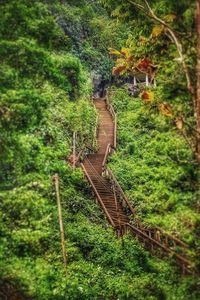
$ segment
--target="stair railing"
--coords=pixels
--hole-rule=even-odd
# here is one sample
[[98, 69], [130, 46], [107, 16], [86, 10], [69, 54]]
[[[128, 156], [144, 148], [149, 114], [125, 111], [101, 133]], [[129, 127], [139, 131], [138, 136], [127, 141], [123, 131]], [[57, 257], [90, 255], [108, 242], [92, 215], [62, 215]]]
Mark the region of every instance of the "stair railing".
[[[135, 219], [129, 223], [120, 226], [120, 230], [121, 234], [128, 233], [139, 239], [143, 243], [146, 248], [153, 252], [158, 249], [162, 249], [162, 253], [166, 253], [175, 259], [177, 263], [182, 269], [183, 274], [195, 274], [196, 272], [194, 263], [190, 261], [188, 253], [188, 245], [177, 238], [165, 232], [158, 227], [153, 227], [149, 228], [145, 226]], [[132, 206], [113, 173], [106, 165], [107, 160], [110, 153], [112, 153], [114, 147], [116, 146], [116, 134], [114, 133], [114, 146], [113, 148], [111, 144], [108, 144], [102, 165], [102, 173], [103, 177], [107, 178], [112, 184], [112, 189], [115, 195], [117, 201], [121, 202], [122, 206], [126, 212], [130, 215], [135, 215], [136, 210]], [[98, 201], [102, 208], [111, 225], [115, 228], [115, 225], [104, 204], [102, 200], [83, 164], [81, 162], [80, 164], [97, 197]], [[117, 124], [116, 115], [112, 106], [106, 98], [107, 107], [110, 112], [115, 123]], [[80, 160], [86, 157], [90, 152], [94, 153], [94, 149], [89, 148], [85, 148], [80, 155]], [[94, 168], [88, 159], [87, 159], [95, 171], [94, 176], [100, 180], [104, 184], [102, 177], [99, 174]], [[116, 125], [115, 126], [115, 132], [116, 130]]]
[[[187, 244], [175, 237], [165, 232], [160, 228], [156, 226], [149, 228], [145, 226], [138, 221], [134, 219], [132, 222], [134, 224], [129, 223], [122, 225], [121, 230], [121, 234], [130, 232], [132, 235], [136, 236], [139, 240], [143, 242], [147, 249], [153, 252], [156, 248], [160, 248], [166, 253], [174, 257], [178, 265], [182, 268], [182, 272], [185, 274], [194, 274], [195, 270], [194, 263], [189, 260], [187, 250], [189, 248]], [[109, 155], [113, 152], [113, 147], [109, 144], [108, 144], [102, 165], [102, 176], [106, 178], [111, 182], [113, 191], [115, 194], [117, 199], [121, 204], [123, 208], [129, 216], [135, 215], [136, 211], [131, 204], [122, 189], [119, 183], [111, 170], [106, 165]], [[107, 100], [107, 106], [114, 120], [115, 114], [113, 108]]]
[[184, 274], [195, 274], [196, 272], [195, 268], [195, 264], [188, 258], [185, 252], [184, 252], [180, 250], [184, 250], [180, 248], [173, 248], [169, 245], [169, 241], [166, 240], [166, 237], [170, 236], [170, 237], [172, 241], [177, 243], [180, 247], [180, 243], [187, 247], [187, 245], [177, 239], [167, 234], [161, 230], [161, 233], [163, 238], [162, 239], [158, 239], [153, 236], [152, 236], [145, 230], [144, 229], [134, 225], [128, 223], [124, 225], [123, 224], [121, 230], [125, 233], [129, 233], [135, 237], [136, 237], [144, 244], [146, 248], [152, 252], [153, 252], [159, 248], [160, 249], [164, 252], [170, 256], [175, 259], [176, 263], [181, 267], [183, 275]]
[[103, 174], [102, 172], [103, 177], [107, 178], [111, 182], [112, 186], [115, 191], [118, 201], [119, 201], [126, 212], [127, 213], [130, 215], [133, 214], [133, 215], [135, 214], [135, 210], [130, 203], [127, 197], [123, 191], [121, 187], [116, 178], [110, 169], [107, 167], [105, 168], [104, 166]]
[[95, 123], [96, 124], [94, 129], [93, 140], [93, 148], [97, 148], [98, 144], [97, 146], [97, 140], [99, 125], [99, 119], [97, 115]]
[[108, 159], [108, 157], [113, 151], [113, 148], [110, 143], [107, 145], [107, 146], [106, 150], [102, 164], [102, 171], [105, 167]]
[[179, 249], [179, 251], [183, 251], [183, 248], [185, 253], [185, 249], [189, 249], [189, 246], [184, 242], [175, 237], [170, 234], [167, 233], [157, 226], [149, 228], [146, 225], [146, 227], [142, 224], [139, 222], [134, 222], [134, 225], [142, 230], [151, 238], [168, 246], [169, 248], [174, 249]]
[[108, 220], [113, 227], [115, 227], [115, 225], [113, 221], [104, 204], [94, 184], [93, 183], [93, 182], [90, 177], [90, 176], [87, 171], [86, 168], [85, 168], [83, 163], [80, 164], [87, 178], [95, 193], [99, 203], [101, 206]]
[[107, 186], [105, 185], [105, 181], [102, 177], [97, 171], [92, 164], [88, 158], [86, 156], [86, 160], [90, 165], [91, 169], [93, 170], [93, 176], [95, 176], [95, 178], [99, 180], [103, 185], [105, 188], [106, 189], [108, 190]]
[[80, 150], [76, 158], [76, 162], [75, 165], [78, 166], [79, 166], [82, 161], [90, 154], [92, 154], [96, 152], [96, 149], [93, 147], [86, 145], [88, 146], [86, 146]]
[[[131, 222], [121, 226], [121, 235], [129, 232], [143, 242], [146, 248], [153, 252], [158, 248], [162, 249], [166, 253], [174, 257], [178, 265], [181, 267], [184, 274], [194, 274], [195, 270], [194, 263], [189, 259], [189, 255], [187, 251], [190, 247], [185, 243], [172, 235], [167, 233], [157, 226], [149, 228], [138, 221], [134, 219], [133, 222], [131, 219]], [[126, 212], [130, 216], [135, 215], [136, 211], [131, 204], [126, 196], [117, 180], [110, 169], [105, 167], [102, 175], [111, 181], [114, 190], [117, 198]]]
[[116, 148], [117, 144], [117, 114], [115, 112], [113, 107], [108, 98], [108, 97], [105, 98], [106, 106], [112, 117], [114, 124], [114, 136], [113, 147]]

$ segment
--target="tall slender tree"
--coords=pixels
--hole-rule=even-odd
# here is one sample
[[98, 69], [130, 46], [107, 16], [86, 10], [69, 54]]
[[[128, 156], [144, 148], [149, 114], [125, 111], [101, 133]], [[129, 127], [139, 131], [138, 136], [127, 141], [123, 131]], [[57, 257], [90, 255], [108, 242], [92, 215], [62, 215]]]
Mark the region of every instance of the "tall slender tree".
[[196, 0], [196, 12], [195, 17], [196, 21], [197, 41], [197, 55], [196, 74], [196, 96], [195, 107], [196, 105], [195, 113], [197, 130], [196, 131], [196, 154], [197, 160], [200, 164], [200, 0]]

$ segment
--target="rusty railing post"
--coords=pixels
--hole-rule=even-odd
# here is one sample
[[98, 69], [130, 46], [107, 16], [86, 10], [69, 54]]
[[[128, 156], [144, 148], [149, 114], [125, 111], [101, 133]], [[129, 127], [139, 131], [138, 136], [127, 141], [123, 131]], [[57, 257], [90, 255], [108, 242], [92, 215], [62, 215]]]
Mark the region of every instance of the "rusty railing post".
[[65, 245], [64, 229], [62, 215], [62, 211], [60, 198], [59, 183], [59, 178], [58, 174], [55, 174], [52, 179], [53, 179], [54, 185], [55, 183], [56, 196], [58, 211], [58, 216], [60, 228], [61, 244], [62, 248], [63, 260], [65, 273], [67, 273], [67, 257]]

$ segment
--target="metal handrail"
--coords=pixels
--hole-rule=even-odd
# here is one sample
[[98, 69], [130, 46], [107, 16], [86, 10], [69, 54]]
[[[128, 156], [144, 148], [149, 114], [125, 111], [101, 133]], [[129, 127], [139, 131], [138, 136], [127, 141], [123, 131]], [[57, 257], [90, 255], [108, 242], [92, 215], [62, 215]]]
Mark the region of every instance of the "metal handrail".
[[114, 228], [115, 226], [115, 225], [106, 208], [96, 188], [91, 179], [84, 166], [82, 162], [81, 165], [81, 166], [84, 171], [85, 174], [93, 189], [94, 190], [98, 200], [104, 211], [109, 221]]
[[96, 125], [94, 131], [94, 139], [93, 146], [96, 146], [97, 144], [97, 139], [98, 125], [98, 115], [96, 118]]
[[163, 238], [173, 242], [175, 246], [179, 247], [179, 246], [183, 248], [187, 248], [188, 250], [189, 246], [190, 245], [188, 245], [184, 242], [175, 237], [161, 229], [162, 228], [156, 227], [151, 228], [153, 227], [149, 228], [145, 228], [143, 229], [154, 234], [159, 234], [161, 239]]
[[181, 255], [176, 253], [176, 252], [166, 245], [149, 236], [145, 233], [144, 234], [143, 230], [131, 224], [127, 223], [122, 226], [125, 227], [126, 231], [129, 231], [137, 236], [142, 238], [144, 243], [145, 243], [144, 239], [145, 240], [149, 241], [149, 245], [152, 246], [152, 244], [153, 244], [158, 247], [165, 251], [167, 253], [172, 255], [172, 257], [174, 257], [181, 267], [186, 269], [189, 274], [194, 274], [195, 272], [194, 263], [193, 263], [187, 258]]
[[123, 191], [121, 187], [116, 178], [110, 169], [107, 167], [105, 171], [106, 172], [107, 172], [110, 179], [113, 180], [113, 181], [117, 187], [124, 201], [128, 208], [131, 212], [133, 214], [135, 214], [136, 210], [133, 208], [124, 192]]
[[116, 114], [114, 109], [111, 103], [110, 102], [108, 97], [105, 98], [107, 99], [105, 99], [107, 107], [114, 121], [114, 138], [113, 147], [116, 148], [117, 144], [117, 114]]
[[99, 181], [103, 184], [106, 189], [108, 189], [105, 184], [105, 183], [102, 178], [91, 163], [89, 159], [86, 157], [86, 161], [88, 162], [95, 173], [94, 175], [97, 179], [98, 178]]
[[[109, 145], [108, 145], [104, 161], [103, 160], [103, 165], [102, 165], [104, 172], [107, 172], [109, 176], [113, 180], [126, 204], [130, 211], [131, 211], [134, 215], [136, 210], [133, 208], [125, 194], [122, 189], [116, 178], [110, 169], [107, 167], [105, 171], [105, 166], [109, 152]], [[148, 228], [143, 227], [143, 230], [150, 232], [154, 234], [158, 234], [159, 233], [161, 235], [160, 238], [166, 238], [174, 242], [175, 244], [185, 248], [189, 248], [189, 246], [188, 245], [177, 238], [165, 232], [160, 228], [156, 226], [156, 227], [148, 229]], [[116, 114], [113, 107], [110, 103], [108, 98], [106, 98], [106, 102], [110, 112], [115, 120]]]
[[88, 153], [85, 152], [87, 151], [88, 149], [90, 153], [94, 153], [95, 151], [96, 150], [92, 147], [87, 145], [88, 146], [86, 146], [82, 149], [80, 150], [77, 156], [77, 159], [75, 165], [77, 166], [80, 162], [82, 154], [83, 156], [84, 154], [84, 156], [83, 160], [87, 155]]
[[110, 149], [112, 149], [110, 142], [107, 146], [106, 150], [102, 164], [102, 170], [104, 168], [107, 161], [108, 156], [110, 153]]
[[[168, 239], [168, 242], [173, 242], [175, 247], [189, 248], [189, 247], [186, 243], [171, 235], [167, 233], [160, 228], [159, 227], [147, 228], [141, 224], [142, 223], [137, 222], [137, 226], [142, 230], [149, 234], [149, 236], [152, 236], [152, 233], [154, 236], [158, 236], [160, 240], [165, 240], [165, 243]], [[111, 177], [118, 189], [122, 197], [125, 202], [126, 206], [128, 207], [132, 214], [135, 214], [136, 210], [133, 208], [125, 194], [122, 189], [116, 178], [113, 174], [111, 170], [108, 167], [106, 170], [109, 175], [109, 177]]]
[[[135, 224], [128, 223], [124, 224], [115, 225], [114, 221], [118, 222], [120, 218], [111, 217], [103, 202], [99, 193], [96, 188], [91, 176], [87, 171], [82, 162], [81, 166], [86, 176], [96, 195], [98, 201], [111, 225], [117, 230], [117, 228], [123, 233], [129, 232], [143, 241], [144, 245], [149, 247], [153, 251], [155, 247], [162, 249], [164, 253], [166, 253], [175, 258], [178, 265], [180, 265], [184, 271], [188, 274], [195, 274], [196, 271], [194, 263], [187, 258], [188, 254], [183, 248], [188, 248], [188, 245], [177, 238], [169, 234], [164, 232], [161, 228], [157, 227], [153, 227], [148, 228], [138, 221], [134, 221]], [[129, 201], [116, 178], [110, 169], [106, 165], [107, 160], [112, 148], [116, 147], [116, 135], [117, 117], [112, 106], [106, 98], [107, 107], [115, 123], [114, 134], [114, 147], [109, 143], [107, 146], [106, 150], [102, 164], [102, 175], [106, 174], [111, 181], [113, 188], [110, 189], [115, 194], [116, 209], [117, 213], [117, 198], [121, 202], [123, 207], [128, 209], [131, 214], [135, 215], [135, 210]], [[110, 190], [101, 176], [94, 167], [88, 158], [86, 156], [86, 161], [90, 164], [92, 171], [93, 169], [92, 175], [107, 189], [105, 190]]]

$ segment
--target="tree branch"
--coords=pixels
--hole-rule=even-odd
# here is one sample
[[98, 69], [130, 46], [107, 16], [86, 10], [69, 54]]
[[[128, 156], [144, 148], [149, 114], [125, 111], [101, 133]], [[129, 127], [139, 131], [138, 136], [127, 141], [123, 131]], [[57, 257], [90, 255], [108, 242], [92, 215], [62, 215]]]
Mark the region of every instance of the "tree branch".
[[[149, 4], [147, 0], [143, 0], [145, 5], [145, 6], [142, 5], [135, 2], [136, 1], [128, 0], [129, 4], [130, 3], [139, 9], [147, 16], [151, 18], [157, 22], [163, 25], [166, 29], [166, 33], [168, 32], [172, 40], [176, 46], [180, 59], [180, 61], [182, 64], [186, 79], [187, 83], [187, 88], [189, 92], [193, 95], [194, 95], [194, 87], [193, 87], [189, 72], [183, 53], [183, 48], [181, 43], [176, 35], [174, 30], [172, 29], [170, 25], [169, 25], [163, 20], [155, 14], [153, 10]], [[193, 102], [195, 108], [195, 101], [193, 96]]]
[[156, 15], [150, 6], [147, 0], [144, 0], [145, 3], [147, 8], [148, 9], [150, 14], [154, 20], [158, 21], [158, 22], [166, 27], [167, 31], [170, 35], [176, 46], [177, 50], [179, 54], [180, 60], [183, 66], [183, 68], [185, 75], [187, 83], [187, 87], [190, 92], [191, 93], [193, 94], [194, 93], [191, 80], [186, 62], [183, 54], [183, 50], [181, 42], [180, 42], [172, 28], [163, 20]]
[[130, 0], [127, 1], [132, 4], [138, 8], [142, 10], [145, 10], [145, 7], [143, 6], [142, 5]]

